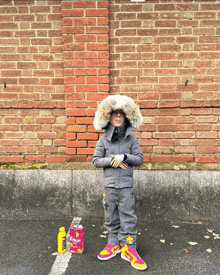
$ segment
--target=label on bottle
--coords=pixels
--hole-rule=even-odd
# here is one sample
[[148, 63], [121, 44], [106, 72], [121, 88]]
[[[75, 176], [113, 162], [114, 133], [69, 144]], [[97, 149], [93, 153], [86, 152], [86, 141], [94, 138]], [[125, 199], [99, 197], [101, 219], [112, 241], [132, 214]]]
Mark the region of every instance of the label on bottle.
[[65, 250], [66, 248], [66, 237], [63, 237], [62, 240], [62, 250]]

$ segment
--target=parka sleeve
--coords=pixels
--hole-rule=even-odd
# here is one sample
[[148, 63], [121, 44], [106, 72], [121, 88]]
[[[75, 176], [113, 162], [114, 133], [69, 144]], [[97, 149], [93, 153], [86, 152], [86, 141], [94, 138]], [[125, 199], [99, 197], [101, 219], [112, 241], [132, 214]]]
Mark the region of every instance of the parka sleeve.
[[131, 153], [129, 154], [126, 153], [127, 159], [124, 161], [128, 164], [132, 166], [141, 166], [143, 162], [143, 156], [142, 152], [140, 148], [140, 146], [136, 137], [133, 136], [132, 146], [131, 149]]
[[112, 157], [105, 157], [105, 149], [104, 145], [102, 141], [102, 138], [100, 138], [97, 143], [95, 149], [95, 151], [93, 155], [93, 163], [95, 167], [100, 168], [110, 167], [111, 165], [111, 163]]

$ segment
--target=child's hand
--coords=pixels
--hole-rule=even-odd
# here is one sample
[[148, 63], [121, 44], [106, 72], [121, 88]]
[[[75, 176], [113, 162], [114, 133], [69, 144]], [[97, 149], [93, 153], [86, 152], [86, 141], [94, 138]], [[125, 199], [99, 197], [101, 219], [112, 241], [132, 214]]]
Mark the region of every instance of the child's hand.
[[116, 166], [117, 168], [122, 161], [123, 163], [124, 157], [124, 155], [114, 155], [112, 161], [111, 160], [111, 165], [116, 168]]
[[127, 169], [128, 166], [125, 162], [121, 162], [119, 165], [119, 167], [123, 169]]

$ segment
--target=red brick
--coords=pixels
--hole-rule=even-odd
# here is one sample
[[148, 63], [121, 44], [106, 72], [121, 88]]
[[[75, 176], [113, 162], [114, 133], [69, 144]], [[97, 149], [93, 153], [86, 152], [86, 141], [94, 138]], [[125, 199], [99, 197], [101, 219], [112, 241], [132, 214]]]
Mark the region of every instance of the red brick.
[[71, 124], [75, 124], [76, 122], [76, 118], [75, 117], [73, 118], [68, 118], [66, 121], [67, 126], [68, 125]]
[[93, 122], [94, 118], [84, 117], [79, 117], [76, 119], [76, 123], [79, 124], [83, 124], [81, 125], [85, 124], [88, 125], [89, 124], [93, 124]]
[[95, 8], [96, 6], [96, 1], [73, 1], [73, 8]]
[[78, 133], [77, 135], [77, 139], [82, 140], [98, 140], [98, 134], [96, 133], [83, 133], [85, 134]]
[[181, 101], [181, 106], [182, 108], [186, 108], [187, 106], [187, 108], [192, 107], [202, 107], [203, 105], [203, 101], [201, 100], [202, 101], [197, 101], [190, 100], [186, 101]]
[[66, 139], [69, 140], [75, 140], [76, 138], [76, 134], [74, 133], [67, 133], [66, 135]]
[[51, 117], [53, 118], [36, 118], [36, 123], [39, 124], [54, 124], [55, 122], [55, 118]]
[[76, 92], [94, 92], [98, 91], [98, 89], [97, 85], [76, 85]]
[[177, 125], [158, 125], [157, 128], [159, 132], [177, 132], [179, 128], [179, 126]]
[[144, 155], [143, 157], [143, 161], [146, 162], [150, 162], [150, 158], [149, 155]]
[[73, 126], [68, 126], [67, 128], [67, 132], [86, 132], [86, 126], [75, 125]]
[[[67, 94], [66, 92], [65, 97], [65, 99], [68, 100], [84, 100], [85, 96], [86, 95], [80, 94], [72, 94], [74, 93]], [[66, 108], [75, 108], [75, 103], [73, 102], [66, 102]]]
[[80, 155], [93, 155], [94, 153], [94, 148], [77, 148], [77, 154]]
[[93, 35], [87, 35], [89, 34], [84, 35], [76, 34], [74, 37], [75, 42], [96, 42], [96, 37]]
[[62, 1], [61, 3], [61, 7], [63, 10], [66, 9], [72, 9], [72, 6], [73, 2], [71, 1]]
[[199, 43], [219, 43], [220, 41], [220, 37], [218, 36], [200, 36], [199, 39]]
[[87, 51], [105, 51], [109, 49], [109, 44], [107, 43], [91, 43], [87, 45], [86, 48]]
[[92, 76], [88, 76], [87, 79], [87, 83], [90, 84], [98, 84], [105, 83], [109, 83], [109, 77], [105, 76], [101, 76], [97, 77], [99, 76], [94, 77]]
[[45, 162], [55, 162], [53, 163], [58, 162], [64, 162], [65, 160], [65, 156], [60, 156], [56, 155], [58, 156], [46, 156], [45, 158]]
[[156, 117], [153, 119], [153, 123], [156, 124], [174, 124], [175, 122], [175, 118], [173, 117]]
[[47, 132], [49, 133], [46, 132], [44, 133], [37, 133], [37, 138], [40, 139], [53, 139], [57, 138], [57, 134], [55, 133]]
[[109, 65], [109, 60], [87, 60], [86, 62], [86, 66], [89, 67], [97, 67], [99, 68], [104, 67], [108, 67]]
[[38, 102], [34, 102], [34, 108], [41, 108], [39, 109], [46, 108], [54, 108], [54, 103], [53, 102], [41, 101], [36, 101]]
[[86, 12], [86, 17], [107, 17], [108, 15], [108, 9], [100, 9], [94, 10], [96, 9], [87, 9]]
[[[66, 148], [66, 154], [69, 155], [75, 155], [76, 153], [76, 148]], [[67, 160], [68, 162], [68, 158], [67, 156]]]
[[195, 156], [195, 162], [202, 163], [200, 162], [207, 163], [212, 163], [216, 162], [216, 160], [214, 156]]
[[73, 147], [87, 147], [87, 141], [66, 141], [66, 144], [68, 148]]
[[74, 19], [74, 25], [76, 26], [80, 25], [84, 26], [89, 25], [89, 26], [94, 25], [96, 25], [96, 19], [94, 18], [81, 18], [77, 19]]
[[[173, 139], [174, 134], [172, 133], [153, 133], [153, 138], [158, 139]], [[142, 134], [143, 136], [143, 133]]]
[[196, 150], [196, 153], [199, 154], [213, 154], [218, 153], [218, 149], [217, 147], [209, 146], [210, 147], [204, 146], [198, 146]]
[[62, 17], [83, 17], [84, 13], [83, 9], [72, 9], [68, 10], [62, 10]]
[[180, 101], [162, 101], [161, 103], [160, 101], [158, 107], [161, 108], [175, 108], [180, 106]]
[[155, 4], [155, 6], [154, 10], [157, 11], [174, 11], [175, 9], [175, 5], [173, 4]]
[[85, 67], [85, 61], [83, 60], [76, 60], [78, 61], [72, 60], [65, 60], [63, 64], [65, 69], [65, 67], [69, 68], [74, 67], [72, 68], [79, 67]]
[[69, 77], [65, 77], [65, 84], [84, 84], [85, 82], [85, 77], [79, 76], [80, 77], [76, 77], [72, 76], [74, 77], [67, 76]]
[[88, 147], [91, 148], [95, 148], [97, 143], [97, 141], [88, 141]]
[[66, 111], [67, 116], [86, 116], [86, 110], [82, 109], [70, 109]]
[[33, 38], [31, 39], [32, 45], [47, 45], [51, 46], [52, 44], [52, 39], [50, 38]]
[[21, 163], [25, 160], [22, 159], [25, 157], [21, 156], [4, 156], [3, 159], [4, 162], [10, 162], [17, 163]]
[[63, 50], [66, 51], [83, 51], [85, 49], [85, 45], [82, 43], [70, 43], [68, 44], [64, 44], [63, 46]]
[[109, 32], [109, 28], [107, 27], [101, 27], [99, 26], [95, 27], [91, 26], [93, 27], [86, 27], [86, 33], [89, 34], [107, 34]]
[[19, 146], [20, 144], [20, 140], [13, 140], [15, 139], [9, 140], [7, 140], [3, 139], [5, 140], [1, 140], [0, 144], [3, 146]]
[[25, 156], [24, 157], [24, 161], [27, 162], [44, 162], [45, 156], [43, 155], [27, 155]]
[[98, 1], [98, 8], [108, 8], [109, 2], [107, 1]]
[[194, 160], [194, 156], [192, 155], [177, 155], [175, 156], [176, 155], [172, 156], [173, 162], [193, 162]]
[[[176, 117], [175, 119], [176, 123], [179, 123], [177, 124], [182, 123], [196, 123], [196, 118], [194, 117], [190, 117], [192, 116], [188, 117], [190, 116], [184, 116], [180, 117]], [[195, 126], [192, 126], [191, 130], [196, 130], [192, 128]]]
[[65, 34], [83, 34], [84, 32], [84, 27], [77, 27], [63, 26], [62, 29], [62, 33]]
[[21, 146], [16, 146], [18, 147], [14, 146], [8, 146], [10, 147], [6, 147], [5, 150], [6, 153], [15, 153], [16, 154], [25, 153], [25, 148]]
[[98, 25], [108, 25], [109, 22], [108, 18], [98, 18]]
[[196, 138], [203, 139], [217, 139], [218, 137], [218, 133], [214, 131], [208, 132], [202, 131], [200, 132], [196, 132]]
[[169, 155], [152, 155], [151, 158], [151, 162], [171, 162], [171, 156]]
[[72, 155], [74, 156], [67, 156], [67, 162], [83, 162], [87, 161], [87, 156], [85, 155], [80, 155], [82, 156], [74, 155], [76, 156]]
[[95, 52], [75, 52], [75, 59], [96, 59], [97, 57], [97, 53]]

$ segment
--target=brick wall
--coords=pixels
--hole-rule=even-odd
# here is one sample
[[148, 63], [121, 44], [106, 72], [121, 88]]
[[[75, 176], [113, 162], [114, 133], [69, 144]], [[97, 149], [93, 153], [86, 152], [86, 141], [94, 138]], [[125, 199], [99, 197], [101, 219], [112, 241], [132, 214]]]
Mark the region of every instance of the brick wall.
[[128, 1], [111, 1], [109, 6], [110, 16], [110, 94], [120, 93], [131, 96], [140, 106], [144, 119], [144, 123], [136, 134], [138, 138], [145, 156], [145, 161], [176, 161], [219, 162], [219, 138], [220, 76], [220, 43], [220, 5], [218, 1], [152, 1], [142, 3], [132, 3]]
[[[61, 0], [47, 1], [21, 0], [1, 0], [0, 3], [0, 111], [0, 161], [46, 161], [51, 158], [51, 154], [58, 154], [65, 151], [66, 147], [65, 137], [66, 119], [65, 112], [63, 79], [62, 39], [61, 16]], [[6, 88], [4, 88], [4, 82], [6, 82]], [[65, 158], [61, 155], [61, 159]]]
[[109, 88], [109, 43], [108, 10], [108, 1], [62, 1], [62, 22], [64, 70], [65, 93], [66, 103], [67, 127], [66, 145], [67, 147], [67, 161], [83, 161], [90, 160], [94, 150], [100, 131], [95, 131], [93, 125], [94, 115], [97, 108], [97, 102], [108, 96]]
[[132, 97], [140, 106], [144, 120], [140, 130], [135, 133], [139, 140], [146, 162], [220, 162], [218, 155], [220, 146], [219, 135], [220, 45], [220, 5], [218, 1], [196, 1], [147, 0], [143, 3], [134, 3], [129, 0], [117, 1], [16, 0], [0, 0], [0, 146], [0, 162], [22, 161], [59, 162], [90, 161], [97, 140], [103, 131], [95, 131], [92, 123], [98, 103], [109, 94], [125, 94]]

